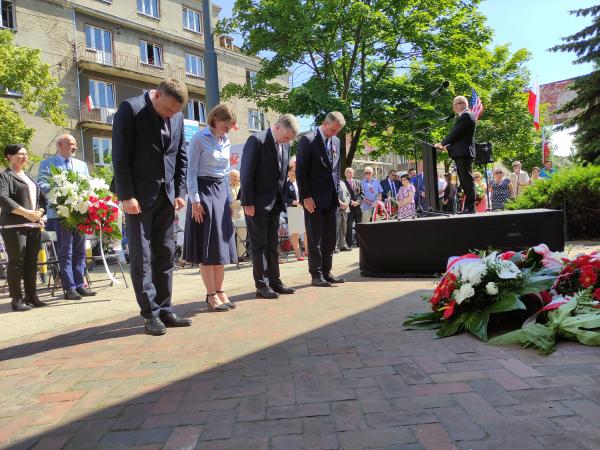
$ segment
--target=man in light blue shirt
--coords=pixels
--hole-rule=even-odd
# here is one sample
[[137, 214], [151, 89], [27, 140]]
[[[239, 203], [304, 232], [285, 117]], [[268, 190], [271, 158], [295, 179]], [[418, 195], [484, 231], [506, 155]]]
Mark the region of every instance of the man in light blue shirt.
[[[48, 204], [47, 216], [48, 220], [46, 227], [47, 230], [56, 232], [57, 238], [60, 273], [65, 299], [72, 300], [79, 300], [83, 296], [92, 296], [97, 294], [85, 286], [85, 236], [74, 230], [66, 228], [61, 225], [59, 217], [52, 205]], [[73, 171], [84, 176], [89, 177], [88, 167], [86, 163], [73, 157], [77, 150], [77, 144], [75, 138], [68, 133], [58, 138], [56, 144], [58, 153], [40, 163], [38, 178], [38, 183], [43, 193], [47, 194], [51, 188], [47, 179], [51, 176], [50, 169], [52, 165], [60, 170]]]
[[361, 181], [361, 185], [364, 196], [361, 205], [362, 219], [361, 223], [366, 223], [370, 222], [372, 217], [374, 204], [379, 200], [381, 200], [383, 190], [378, 180], [373, 177], [373, 167], [365, 167], [364, 172], [365, 177]]
[[544, 178], [547, 179], [554, 175], [556, 173], [556, 169], [552, 168], [553, 164], [551, 160], [546, 160], [544, 163], [544, 169], [541, 170], [540, 174], [540, 178]]

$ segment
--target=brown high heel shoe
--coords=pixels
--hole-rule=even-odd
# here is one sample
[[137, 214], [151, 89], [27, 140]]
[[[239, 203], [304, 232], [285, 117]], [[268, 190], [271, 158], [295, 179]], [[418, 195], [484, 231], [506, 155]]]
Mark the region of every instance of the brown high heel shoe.
[[216, 297], [216, 291], [215, 293], [209, 294], [207, 292], [206, 298], [206, 302], [208, 306], [208, 309], [213, 312], [225, 312], [230, 310], [230, 307], [225, 304], [221, 304], [216, 306], [214, 306], [208, 301], [209, 297]]

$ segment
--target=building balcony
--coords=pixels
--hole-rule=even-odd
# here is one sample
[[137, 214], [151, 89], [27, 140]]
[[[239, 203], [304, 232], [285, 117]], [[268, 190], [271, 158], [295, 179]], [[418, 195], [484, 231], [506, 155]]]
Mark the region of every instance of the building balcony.
[[77, 63], [80, 68], [124, 78], [132, 79], [156, 84], [165, 78], [174, 78], [185, 82], [190, 92], [201, 94], [205, 95], [205, 85], [204, 78], [185, 73], [185, 68], [181, 67], [177, 67], [164, 63], [160, 66], [143, 62], [141, 58], [137, 56], [120, 52], [109, 52], [90, 49], [82, 44], [77, 45], [75, 54]]
[[80, 107], [80, 119], [79, 123], [84, 128], [92, 128], [106, 130], [111, 130], [115, 113], [117, 112], [116, 108], [102, 108], [104, 107], [90, 109], [89, 111], [87, 103], [83, 103]]

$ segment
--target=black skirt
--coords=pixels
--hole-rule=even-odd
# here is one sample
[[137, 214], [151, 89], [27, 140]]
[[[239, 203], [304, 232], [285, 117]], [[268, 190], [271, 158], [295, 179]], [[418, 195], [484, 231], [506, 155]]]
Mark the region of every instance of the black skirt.
[[224, 181], [224, 178], [220, 179], [208, 177], [197, 177], [200, 200], [204, 210], [203, 223], [197, 223], [192, 216], [192, 204], [188, 201], [186, 216], [183, 252], [182, 257], [184, 261], [196, 264], [215, 265], [223, 265], [237, 262], [237, 256], [234, 232], [230, 206], [227, 196], [227, 185]]

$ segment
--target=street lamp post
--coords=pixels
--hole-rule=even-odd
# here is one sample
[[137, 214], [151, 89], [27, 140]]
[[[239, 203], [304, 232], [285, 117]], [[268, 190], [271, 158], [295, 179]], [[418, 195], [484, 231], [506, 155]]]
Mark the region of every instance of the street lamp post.
[[207, 110], [209, 111], [219, 103], [219, 94], [218, 77], [217, 58], [214, 47], [214, 42], [212, 22], [212, 12], [210, 0], [203, 0], [203, 19], [204, 35], [205, 53], [204, 57], [205, 69], [205, 78], [206, 96]]

